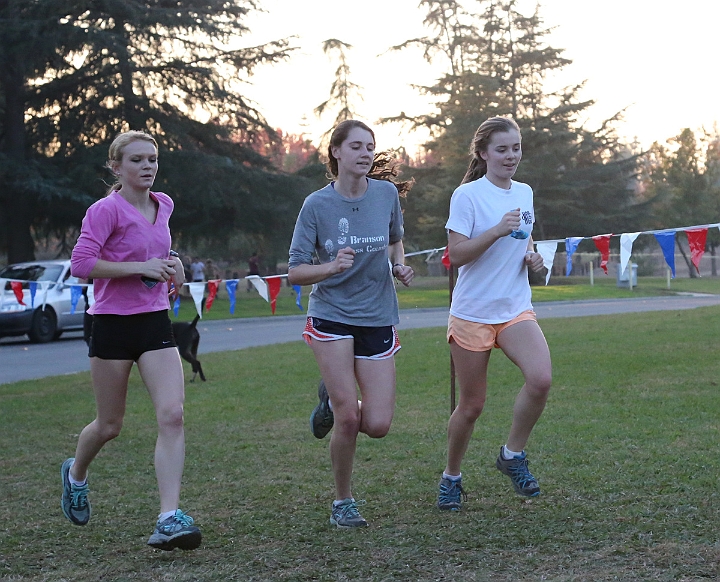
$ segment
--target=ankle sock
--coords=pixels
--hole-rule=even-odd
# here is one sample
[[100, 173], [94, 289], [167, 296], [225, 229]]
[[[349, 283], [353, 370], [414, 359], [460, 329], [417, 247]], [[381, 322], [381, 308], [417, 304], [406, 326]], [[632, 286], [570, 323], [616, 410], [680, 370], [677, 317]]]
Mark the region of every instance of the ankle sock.
[[68, 473], [68, 478], [71, 485], [79, 486], [83, 486], [87, 484], [87, 476], [84, 480], [80, 481], [79, 481], [73, 478], [71, 473], [70, 471], [72, 468], [72, 464]]
[[175, 515], [176, 511], [177, 510], [171, 510], [173, 511], [169, 511], [161, 513], [160, 513], [158, 517], [158, 521], [161, 522]]
[[462, 477], [462, 476], [461, 472], [460, 474], [456, 476], [450, 475], [444, 472], [443, 471], [442, 477], [443, 479], [447, 479], [454, 482], [460, 481]]
[[509, 460], [517, 456], [518, 456], [522, 455], [522, 451], [518, 452], [512, 451], [508, 449], [507, 445], [504, 445], [502, 451], [502, 456], [505, 460]]

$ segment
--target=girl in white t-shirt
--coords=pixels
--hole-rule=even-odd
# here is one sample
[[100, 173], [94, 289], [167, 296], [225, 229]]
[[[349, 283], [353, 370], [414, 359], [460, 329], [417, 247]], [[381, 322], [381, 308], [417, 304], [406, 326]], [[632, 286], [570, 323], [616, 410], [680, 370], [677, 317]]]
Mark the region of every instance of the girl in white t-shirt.
[[532, 188], [512, 180], [522, 156], [520, 129], [511, 118], [494, 117], [483, 122], [476, 132], [472, 144], [473, 159], [461, 185], [455, 190], [450, 203], [450, 215], [446, 225], [450, 260], [459, 270], [458, 282], [453, 292], [447, 335], [460, 388], [458, 404], [449, 421], [447, 465], [439, 485], [438, 508], [458, 512], [463, 496], [460, 466], [477, 420], [483, 409], [487, 388], [487, 369], [492, 348], [499, 347], [522, 372], [525, 381], [515, 401], [512, 424], [506, 445], [502, 446], [495, 466], [509, 477], [517, 494], [533, 497], [541, 493], [537, 481], [529, 471], [524, 449], [531, 432], [544, 409], [551, 383], [551, 363], [549, 349], [532, 307], [527, 268], [538, 271], [544, 267], [541, 255], [535, 252], [531, 234], [534, 218]]

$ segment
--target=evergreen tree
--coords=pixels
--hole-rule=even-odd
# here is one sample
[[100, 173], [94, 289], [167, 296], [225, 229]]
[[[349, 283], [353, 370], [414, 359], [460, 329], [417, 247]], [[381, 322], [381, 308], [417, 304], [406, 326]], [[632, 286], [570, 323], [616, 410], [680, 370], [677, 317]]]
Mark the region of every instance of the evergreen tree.
[[[353, 103], [356, 98], [362, 100], [361, 87], [351, 81], [351, 72], [346, 53], [353, 46], [336, 39], [329, 39], [323, 42], [323, 52], [331, 59], [336, 58], [339, 64], [335, 72], [335, 77], [330, 89], [329, 98], [316, 107], [314, 111], [319, 118], [329, 109], [337, 109], [333, 127], [346, 120], [356, 118], [356, 112]], [[321, 141], [325, 146], [332, 131], [332, 127], [323, 134]]]
[[[648, 192], [653, 198], [654, 213], [657, 218], [656, 228], [669, 228], [708, 224], [720, 221], [720, 159], [718, 155], [720, 140], [717, 135], [709, 135], [699, 139], [691, 129], [685, 128], [677, 136], [668, 140], [670, 147], [663, 146], [655, 142], [651, 148], [651, 153], [646, 171], [646, 184]], [[696, 271], [684, 246], [686, 238], [678, 233], [676, 237], [676, 244], [687, 266], [689, 277], [696, 277]], [[713, 256], [720, 241], [716, 228], [708, 231], [707, 245]], [[717, 274], [717, 268], [713, 261], [713, 275]]]
[[252, 48], [234, 48], [247, 28], [242, 24], [249, 12], [258, 8], [256, 0], [107, 0], [100, 2], [89, 0], [0, 0], [0, 227], [10, 263], [34, 257], [33, 235], [53, 232], [60, 235], [78, 224], [87, 205], [104, 194], [102, 167], [110, 140], [125, 129], [146, 129], [159, 140], [162, 170], [156, 188], [172, 194], [178, 206], [171, 227], [189, 242], [208, 235], [222, 237], [237, 228], [271, 229], [278, 222], [261, 220], [276, 214], [265, 203], [288, 187], [281, 177], [267, 177], [268, 161], [245, 144], [259, 131], [272, 132], [255, 106], [242, 96], [242, 84], [257, 66], [286, 58], [290, 50], [283, 40]]
[[[424, 0], [420, 4], [428, 9], [425, 24], [434, 33], [427, 37], [412, 39], [394, 48], [399, 50], [411, 45], [422, 46], [428, 62], [445, 62], [447, 73], [434, 85], [420, 90], [437, 97], [435, 113], [416, 117], [401, 115], [383, 120], [409, 123], [413, 127], [428, 127], [432, 137], [425, 145], [425, 152], [436, 166], [425, 170], [431, 185], [416, 171], [412, 171], [417, 180], [412, 202], [420, 213], [431, 212], [429, 217], [408, 215], [419, 223], [408, 227], [408, 232], [425, 232], [427, 223], [436, 227], [447, 215], [450, 195], [460, 182], [470, 160], [469, 149], [474, 131], [488, 116], [511, 115], [522, 129], [524, 158], [516, 179], [530, 183], [535, 192], [537, 239], [592, 235], [625, 228], [638, 222], [644, 210], [636, 202], [634, 191], [637, 155], [621, 143], [614, 128], [621, 115], [608, 119], [598, 130], [592, 131], [582, 126], [578, 119], [594, 102], [579, 100], [578, 94], [583, 85], [569, 86], [553, 93], [546, 90], [547, 76], [572, 62], [562, 56], [563, 51], [546, 45], [548, 32], [537, 9], [530, 17], [519, 13], [515, 0], [477, 0], [478, 13], [471, 13], [458, 1]], [[444, 239], [444, 231], [427, 241], [435, 245]]]

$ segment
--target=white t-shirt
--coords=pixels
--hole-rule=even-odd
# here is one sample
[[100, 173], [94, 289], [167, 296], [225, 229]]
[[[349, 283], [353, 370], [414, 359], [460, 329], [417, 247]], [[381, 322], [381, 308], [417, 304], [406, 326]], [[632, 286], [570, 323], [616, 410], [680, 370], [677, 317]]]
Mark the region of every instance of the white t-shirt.
[[[458, 282], [453, 291], [450, 315], [469, 321], [493, 324], [508, 322], [524, 311], [532, 309], [531, 294], [524, 257], [528, 247], [527, 236], [524, 240], [507, 236], [496, 241], [477, 259], [459, 268]], [[527, 184], [513, 181], [509, 190], [496, 187], [484, 176], [480, 179], [459, 186], [451, 196], [450, 213], [446, 228], [472, 239], [496, 225], [507, 212], [519, 208], [521, 212], [521, 229], [531, 236], [534, 221], [533, 192]]]

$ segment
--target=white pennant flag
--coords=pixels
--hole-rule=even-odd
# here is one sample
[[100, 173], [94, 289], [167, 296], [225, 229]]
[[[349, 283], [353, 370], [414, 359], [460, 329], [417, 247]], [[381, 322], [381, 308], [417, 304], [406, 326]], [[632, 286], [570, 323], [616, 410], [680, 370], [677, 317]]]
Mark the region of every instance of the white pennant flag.
[[95, 302], [94, 291], [94, 286], [91, 282], [87, 287], [87, 291], [88, 307], [92, 306]]
[[192, 282], [187, 284], [191, 295], [195, 304], [197, 312], [202, 319], [202, 301], [204, 297], [205, 286], [205, 282]]
[[640, 232], [630, 233], [621, 234], [620, 241], [620, 274], [622, 275], [625, 271], [627, 267], [632, 251], [633, 244], [637, 237], [639, 236]]
[[546, 285], [548, 284], [550, 278], [558, 243], [556, 242], [536, 242], [537, 252], [543, 257], [543, 265], [547, 268]]
[[266, 302], [269, 302], [268, 286], [264, 279], [256, 275], [252, 275], [245, 278], [249, 279], [260, 295]]
[[43, 294], [42, 303], [42, 311], [44, 311], [46, 306], [48, 293], [51, 283], [47, 281], [41, 281], [43, 282], [39, 282]]

